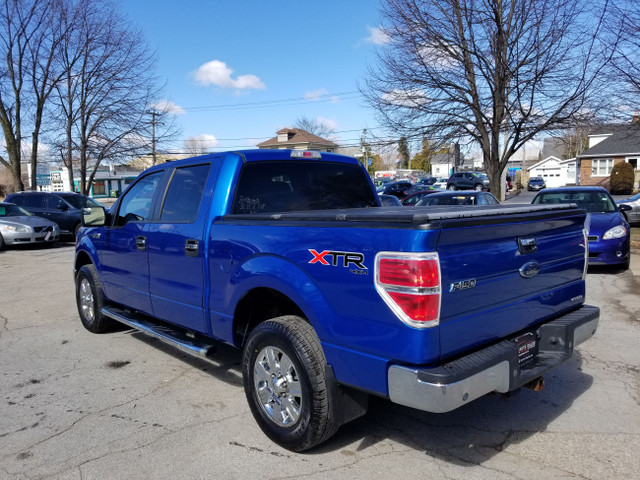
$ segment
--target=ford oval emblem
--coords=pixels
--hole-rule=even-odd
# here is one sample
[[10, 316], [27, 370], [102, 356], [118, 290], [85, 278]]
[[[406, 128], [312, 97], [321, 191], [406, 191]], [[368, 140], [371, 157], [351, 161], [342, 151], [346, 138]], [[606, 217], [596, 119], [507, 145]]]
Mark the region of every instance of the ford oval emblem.
[[532, 261], [523, 265], [519, 270], [520, 275], [524, 278], [531, 278], [538, 274], [542, 266], [536, 261]]

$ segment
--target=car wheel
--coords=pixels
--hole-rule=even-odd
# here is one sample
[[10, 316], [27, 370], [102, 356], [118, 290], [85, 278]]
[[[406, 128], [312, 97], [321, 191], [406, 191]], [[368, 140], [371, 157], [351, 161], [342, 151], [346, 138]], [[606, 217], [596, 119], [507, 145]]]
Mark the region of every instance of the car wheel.
[[338, 425], [329, 396], [330, 386], [326, 374], [326, 360], [316, 333], [304, 319], [294, 316], [282, 316], [263, 322], [253, 330], [244, 348], [242, 366], [245, 394], [253, 415], [261, 429], [272, 441], [292, 451], [303, 451], [324, 442], [338, 429]]
[[79, 315], [83, 325], [86, 329], [93, 333], [103, 333], [114, 329], [117, 325], [117, 321], [105, 316], [102, 312], [102, 308], [104, 304], [104, 299], [102, 291], [95, 266], [89, 264], [81, 267], [76, 277], [76, 298]]
[[474, 186], [474, 190], [477, 191], [482, 191], [483, 189], [483, 188], [482, 184], [477, 184]]
[[447, 190], [453, 191], [457, 190], [456, 189], [455, 185], [451, 184], [452, 185], [447, 185]]

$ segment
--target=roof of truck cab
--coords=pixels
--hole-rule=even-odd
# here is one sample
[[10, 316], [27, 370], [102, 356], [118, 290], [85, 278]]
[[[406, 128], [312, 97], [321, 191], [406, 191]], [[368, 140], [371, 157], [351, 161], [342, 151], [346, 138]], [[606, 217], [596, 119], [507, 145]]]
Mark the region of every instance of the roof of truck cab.
[[240, 150], [234, 151], [216, 152], [184, 159], [170, 161], [150, 168], [161, 168], [166, 165], [175, 166], [189, 165], [195, 163], [211, 160], [217, 158], [222, 158], [231, 155], [239, 156], [245, 162], [270, 161], [280, 160], [303, 161], [334, 161], [356, 165], [358, 164], [358, 160], [353, 157], [334, 153], [314, 151], [321, 155], [321, 159], [311, 158], [291, 158], [291, 152], [294, 150], [258, 149], [252, 149], [250, 150]]

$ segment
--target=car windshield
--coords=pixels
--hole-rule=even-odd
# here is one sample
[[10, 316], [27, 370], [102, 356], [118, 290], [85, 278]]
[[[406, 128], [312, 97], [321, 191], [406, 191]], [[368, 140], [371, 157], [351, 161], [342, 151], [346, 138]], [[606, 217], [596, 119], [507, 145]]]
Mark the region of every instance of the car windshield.
[[442, 195], [434, 194], [421, 198], [416, 204], [416, 206], [446, 205], [476, 205], [476, 199], [474, 195], [462, 195], [458, 194], [454, 195]]
[[10, 205], [6, 204], [4, 205], [0, 205], [0, 217], [11, 217], [28, 216], [32, 216], [32, 214], [20, 207], [16, 205]]
[[75, 208], [79, 209], [86, 207], [101, 207], [101, 204], [100, 204], [91, 198], [80, 195], [61, 195], [61, 197]]
[[563, 191], [559, 192], [545, 192], [538, 195], [533, 202], [535, 204], [553, 204], [574, 203], [585, 210], [590, 213], [611, 213], [617, 211], [616, 206], [607, 192], [593, 191]]

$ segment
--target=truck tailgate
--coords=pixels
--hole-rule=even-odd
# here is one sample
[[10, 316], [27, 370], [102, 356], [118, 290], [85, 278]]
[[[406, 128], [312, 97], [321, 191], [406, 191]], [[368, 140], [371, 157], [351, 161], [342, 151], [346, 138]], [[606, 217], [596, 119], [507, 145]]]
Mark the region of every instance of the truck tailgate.
[[506, 214], [501, 217], [479, 217], [477, 222], [445, 220], [440, 223], [441, 231], [437, 245], [440, 261], [442, 294], [440, 320], [440, 337], [441, 359], [453, 358], [459, 353], [510, 336], [515, 336], [559, 314], [578, 307], [584, 302], [584, 286], [583, 281], [586, 250], [584, 232], [585, 212], [575, 209], [546, 216], [542, 213]]

